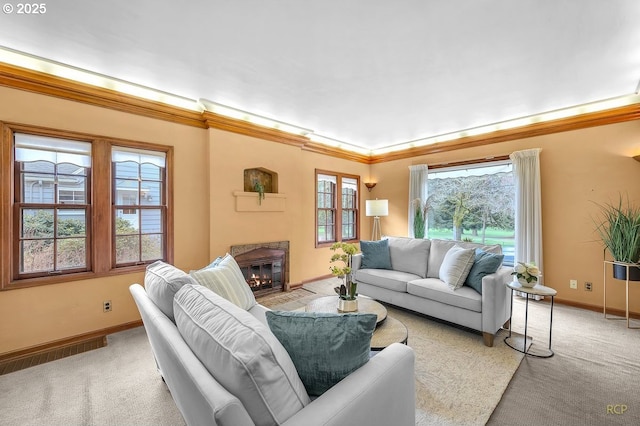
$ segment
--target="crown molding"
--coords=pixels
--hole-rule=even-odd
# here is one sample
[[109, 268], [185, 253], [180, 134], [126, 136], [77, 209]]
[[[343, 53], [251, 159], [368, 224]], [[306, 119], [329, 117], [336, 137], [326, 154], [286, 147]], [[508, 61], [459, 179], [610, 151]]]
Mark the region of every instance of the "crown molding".
[[270, 141], [300, 147], [311, 141], [307, 137], [286, 132], [273, 128], [266, 127], [243, 120], [228, 117], [211, 112], [205, 110], [201, 115], [207, 128], [214, 128], [253, 137], [265, 139]]
[[485, 134], [460, 138], [454, 141], [437, 143], [422, 147], [418, 147], [377, 155], [371, 155], [370, 164], [379, 163], [456, 150], [522, 139], [587, 128], [636, 120], [640, 119], [640, 104], [637, 103], [621, 107], [549, 121], [537, 123], [509, 129], [500, 130]]
[[206, 111], [201, 112], [173, 106], [71, 80], [45, 73], [15, 66], [0, 62], [0, 86], [12, 88], [74, 101], [124, 112], [200, 128], [214, 128], [298, 147], [302, 150], [368, 164], [374, 164], [514, 140], [640, 119], [640, 103], [556, 120], [536, 123], [480, 135], [459, 138], [452, 141], [435, 143], [430, 145], [371, 155], [361, 154], [313, 142], [306, 136], [294, 134]]
[[320, 154], [332, 156], [348, 160], [367, 164], [371, 164], [371, 159], [369, 155], [362, 154], [333, 147], [327, 146], [327, 145], [311, 141], [305, 144], [302, 148], [303, 150]]
[[202, 128], [206, 127], [200, 112], [194, 111], [140, 98], [130, 95], [66, 79], [41, 72], [26, 69], [3, 63], [0, 63], [0, 85], [8, 87], [98, 106], [124, 112]]

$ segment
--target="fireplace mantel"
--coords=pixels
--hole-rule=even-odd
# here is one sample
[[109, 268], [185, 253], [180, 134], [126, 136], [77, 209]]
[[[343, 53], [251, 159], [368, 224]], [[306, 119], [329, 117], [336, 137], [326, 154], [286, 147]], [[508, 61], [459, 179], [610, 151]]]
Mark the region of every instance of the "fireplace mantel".
[[260, 201], [257, 192], [234, 191], [233, 194], [236, 199], [236, 211], [241, 212], [281, 212], [285, 211], [286, 202], [286, 198], [285, 194], [275, 193], [264, 193], [265, 198]]

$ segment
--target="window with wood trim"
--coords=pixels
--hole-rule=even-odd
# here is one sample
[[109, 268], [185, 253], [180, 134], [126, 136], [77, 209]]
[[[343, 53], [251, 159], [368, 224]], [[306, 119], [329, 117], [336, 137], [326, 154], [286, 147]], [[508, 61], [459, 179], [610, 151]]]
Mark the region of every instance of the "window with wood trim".
[[33, 135], [22, 133], [15, 133], [15, 181], [13, 219], [14, 225], [18, 230], [13, 241], [13, 268], [15, 278], [43, 277], [58, 274], [91, 270], [91, 257], [90, 236], [87, 225], [91, 218], [90, 199], [91, 144], [87, 142]]
[[316, 170], [316, 245], [320, 246], [338, 241], [353, 241], [359, 239], [359, 177], [332, 172]]
[[172, 148], [168, 146], [106, 138], [79, 133], [0, 123], [2, 142], [0, 157], [0, 288], [7, 289], [49, 284], [143, 270], [146, 264], [159, 260], [173, 262], [172, 233], [173, 227], [171, 171]]
[[114, 208], [114, 259], [116, 267], [146, 263], [164, 258], [164, 227], [167, 207], [165, 193], [166, 179], [165, 154], [157, 152], [119, 147], [114, 147], [112, 151], [113, 171], [112, 197]]

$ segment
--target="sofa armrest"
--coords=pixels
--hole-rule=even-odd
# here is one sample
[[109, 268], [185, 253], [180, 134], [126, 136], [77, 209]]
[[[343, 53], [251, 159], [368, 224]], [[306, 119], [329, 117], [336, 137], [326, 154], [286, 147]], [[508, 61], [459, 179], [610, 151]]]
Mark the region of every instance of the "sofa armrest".
[[286, 421], [283, 426], [331, 425], [336, 426], [382, 425], [415, 426], [415, 380], [414, 371], [415, 355], [413, 349], [403, 344], [395, 343], [386, 348], [372, 358], [363, 366], [348, 376]]
[[505, 323], [509, 319], [510, 313], [510, 300], [511, 292], [507, 285], [512, 279], [511, 275], [512, 269], [508, 267], [500, 267], [496, 273], [485, 276], [482, 281], [482, 329], [483, 333], [495, 334]]

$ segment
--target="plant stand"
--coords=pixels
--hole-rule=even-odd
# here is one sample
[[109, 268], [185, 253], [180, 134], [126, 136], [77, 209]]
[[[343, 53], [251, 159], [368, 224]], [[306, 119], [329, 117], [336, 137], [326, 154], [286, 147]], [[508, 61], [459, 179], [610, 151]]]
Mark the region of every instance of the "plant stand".
[[[603, 307], [603, 311], [605, 319], [614, 320], [626, 320], [627, 324], [627, 328], [632, 329], [640, 329], [640, 326], [630, 326], [629, 303], [629, 267], [633, 266], [634, 267], [638, 265], [633, 264], [629, 264], [624, 262], [612, 261], [604, 260], [603, 288], [604, 294]], [[607, 316], [606, 292], [607, 286], [607, 264], [618, 265], [622, 265], [626, 268], [625, 293], [625, 317], [615, 316]]]

